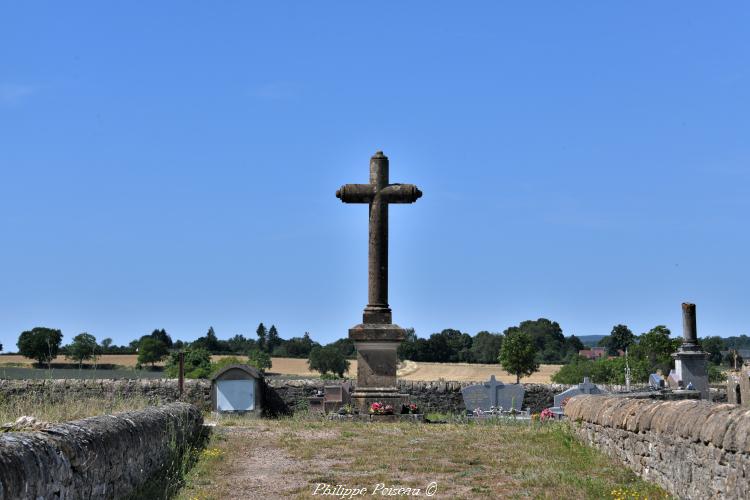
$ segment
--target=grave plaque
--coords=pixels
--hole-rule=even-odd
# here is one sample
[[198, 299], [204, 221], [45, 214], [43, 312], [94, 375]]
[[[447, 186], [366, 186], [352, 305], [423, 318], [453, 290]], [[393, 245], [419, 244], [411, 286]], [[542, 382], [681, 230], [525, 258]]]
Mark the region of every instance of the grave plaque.
[[525, 392], [524, 388], [519, 384], [505, 384], [496, 380], [493, 374], [489, 381], [483, 384], [479, 385], [468, 386], [462, 390], [462, 394], [465, 406], [467, 410], [472, 411], [478, 408], [488, 412], [492, 407], [502, 407], [505, 411], [513, 408], [521, 411]]
[[554, 396], [554, 408], [560, 408], [563, 401], [568, 398], [581, 394], [601, 394], [607, 392], [590, 382], [589, 377], [584, 377], [583, 382], [575, 387], [572, 387], [561, 393]]

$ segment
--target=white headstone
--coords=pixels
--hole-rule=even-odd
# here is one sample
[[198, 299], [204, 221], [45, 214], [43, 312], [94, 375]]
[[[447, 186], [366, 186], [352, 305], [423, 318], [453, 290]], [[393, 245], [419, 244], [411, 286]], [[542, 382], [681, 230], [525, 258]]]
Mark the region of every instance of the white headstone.
[[255, 409], [255, 396], [254, 392], [255, 384], [255, 380], [249, 379], [247, 380], [221, 380], [217, 381], [216, 396], [217, 411], [251, 411]]

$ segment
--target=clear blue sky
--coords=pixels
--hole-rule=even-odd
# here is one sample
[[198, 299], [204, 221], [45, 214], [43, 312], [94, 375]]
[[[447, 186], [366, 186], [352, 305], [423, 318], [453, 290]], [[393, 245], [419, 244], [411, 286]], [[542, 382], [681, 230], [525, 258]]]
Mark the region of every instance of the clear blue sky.
[[345, 336], [366, 303], [367, 207], [341, 204], [333, 195], [340, 184], [367, 181], [369, 156], [380, 148], [391, 158], [391, 181], [416, 183], [425, 194], [416, 204], [391, 207], [390, 299], [395, 322], [424, 336], [450, 326], [473, 334], [480, 330], [500, 331], [525, 319], [546, 317], [559, 322], [567, 335], [605, 334], [619, 322], [640, 333], [660, 323], [681, 332], [680, 302], [697, 302], [700, 336], [749, 334], [750, 238], [750, 6], [745, 2], [622, 2], [377, 2], [299, 2], [6, 2], [0, 10], [0, 342], [13, 351], [19, 332], [37, 326], [62, 328], [65, 343], [82, 330], [121, 344], [161, 327], [175, 338], [194, 340], [212, 325], [221, 339], [239, 333], [252, 336], [259, 321], [276, 324], [283, 338], [309, 333], [322, 343]]

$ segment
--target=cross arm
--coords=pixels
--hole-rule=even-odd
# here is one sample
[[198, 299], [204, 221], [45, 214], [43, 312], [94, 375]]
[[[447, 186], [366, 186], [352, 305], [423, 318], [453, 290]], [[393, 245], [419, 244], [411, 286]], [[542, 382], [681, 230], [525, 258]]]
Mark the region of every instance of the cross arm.
[[369, 184], [345, 184], [336, 193], [336, 197], [345, 203], [367, 203], [371, 202], [375, 195], [375, 189], [373, 185]]
[[422, 192], [418, 189], [416, 185], [410, 184], [391, 184], [381, 190], [380, 191], [380, 195], [389, 203], [414, 203], [422, 196]]

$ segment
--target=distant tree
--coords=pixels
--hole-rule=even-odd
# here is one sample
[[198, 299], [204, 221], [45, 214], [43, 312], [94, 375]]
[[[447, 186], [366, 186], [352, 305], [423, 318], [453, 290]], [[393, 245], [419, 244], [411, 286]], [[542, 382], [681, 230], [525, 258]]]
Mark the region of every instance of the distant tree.
[[31, 330], [22, 332], [17, 343], [19, 352], [22, 356], [36, 360], [40, 364], [49, 364], [57, 355], [59, 351], [62, 338], [62, 332], [58, 329], [52, 329], [44, 327], [36, 327]]
[[108, 352], [111, 346], [112, 346], [113, 340], [110, 338], [106, 338], [101, 341], [102, 352]]
[[627, 326], [620, 324], [614, 326], [610, 334], [599, 341], [599, 346], [606, 348], [609, 355], [616, 356], [620, 350], [624, 352], [628, 347], [635, 343], [636, 337]]
[[661, 369], [663, 373], [669, 373], [672, 365], [672, 361], [671, 354], [676, 351], [681, 343], [681, 339], [674, 339], [670, 338], [671, 332], [665, 325], [658, 325], [648, 332], [643, 334], [638, 338], [638, 342], [629, 349], [629, 354], [635, 359], [641, 359], [646, 361], [651, 370]]
[[735, 353], [736, 355], [736, 365], [738, 369], [742, 367], [744, 361], [736, 349], [730, 349], [723, 357], [722, 361], [724, 365], [728, 366], [729, 368], [734, 369], [735, 365]]
[[280, 346], [281, 340], [275, 325], [272, 325], [268, 331], [266, 343], [266, 351], [270, 353], [274, 351], [275, 348]]
[[2, 352], [3, 348], [3, 346], [1, 342], [0, 344], [0, 352]]
[[240, 353], [244, 354], [256, 348], [256, 343], [253, 339], [249, 339], [240, 334], [235, 335], [225, 342], [230, 352], [241, 354]]
[[[287, 356], [297, 358], [308, 358], [310, 351], [316, 346], [320, 345], [312, 340], [309, 333], [305, 331], [303, 337], [294, 337], [285, 342], [284, 348]], [[353, 350], [353, 342], [347, 338], [345, 339], [340, 339], [333, 344], [341, 345], [342, 349], [345, 345], [343, 344], [350, 345]]]
[[343, 377], [344, 373], [348, 371], [350, 363], [343, 355], [339, 349], [332, 345], [328, 345], [324, 347], [316, 347], [312, 349], [308, 360], [308, 364], [311, 370], [317, 371], [324, 375], [330, 372], [335, 374], [340, 377]]
[[214, 331], [213, 327], [209, 327], [206, 335], [197, 339], [191, 343], [191, 348], [196, 349], [204, 349], [212, 353], [217, 353], [221, 351], [221, 345]]
[[720, 337], [716, 336], [710, 336], [699, 340], [699, 342], [704, 352], [709, 353], [708, 361], [713, 364], [717, 365], [721, 364], [723, 358], [722, 353], [726, 348], [724, 344], [724, 340]]
[[505, 334], [502, 345], [499, 357], [499, 362], [505, 371], [516, 375], [516, 383], [519, 383], [521, 377], [530, 375], [539, 370], [539, 364], [536, 360], [536, 351], [533, 340], [530, 334], [520, 330], [516, 330]]
[[137, 362], [141, 365], [149, 363], [153, 366], [158, 362], [168, 355], [168, 350], [166, 346], [162, 341], [150, 336], [144, 336], [139, 343]]
[[[211, 354], [206, 350], [201, 348], [191, 349], [184, 350], [184, 369], [185, 377], [191, 379], [204, 378], [208, 378], [212, 371]], [[166, 373], [169, 378], [176, 378], [179, 374], [179, 352], [171, 353], [166, 365]]]
[[497, 363], [499, 354], [502, 344], [502, 335], [492, 333], [485, 331], [479, 331], [473, 339], [471, 349], [474, 361], [478, 363], [487, 363], [485, 364]]
[[256, 333], [258, 338], [257, 343], [259, 350], [267, 350], [267, 332], [266, 328], [262, 322], [257, 326]]
[[545, 318], [538, 318], [540, 319], [523, 321], [517, 326], [510, 327], [503, 332], [506, 336], [510, 333], [520, 331], [529, 335], [534, 345], [536, 356], [538, 361], [543, 361], [547, 363], [558, 363], [562, 361], [565, 355], [565, 338], [561, 328], [558, 323]]
[[272, 361], [270, 356], [267, 352], [255, 349], [248, 354], [248, 364], [258, 369], [259, 371], [264, 372], [272, 367]]
[[161, 341], [167, 348], [171, 348], [173, 346], [173, 342], [171, 338], [168, 334], [165, 329], [156, 329], [149, 335], [153, 338]]
[[77, 362], [80, 368], [85, 360], [96, 359], [98, 351], [98, 345], [94, 336], [84, 332], [74, 337], [72, 342], [68, 347], [67, 357]]
[[[357, 352], [354, 343], [351, 339], [347, 338], [341, 338], [327, 345], [332, 346], [339, 350], [344, 357], [348, 359], [352, 358], [356, 358]], [[321, 346], [317, 342], [313, 342], [311, 346], [310, 350], [311, 352], [313, 348]], [[309, 351], [307, 356], [309, 358]]]
[[[416, 361], [416, 343], [418, 339], [416, 334], [414, 328], [407, 328], [405, 338], [399, 345], [397, 351], [399, 359], [403, 360], [406, 359]], [[352, 350], [354, 346], [352, 342]]]

